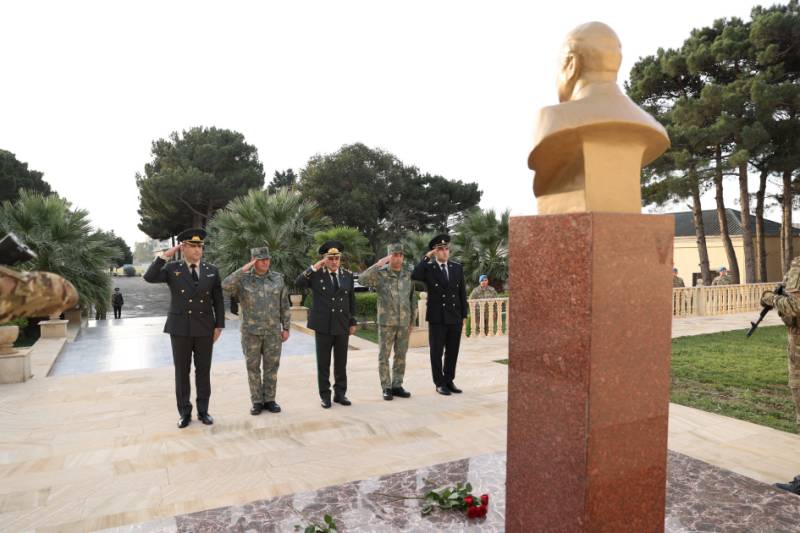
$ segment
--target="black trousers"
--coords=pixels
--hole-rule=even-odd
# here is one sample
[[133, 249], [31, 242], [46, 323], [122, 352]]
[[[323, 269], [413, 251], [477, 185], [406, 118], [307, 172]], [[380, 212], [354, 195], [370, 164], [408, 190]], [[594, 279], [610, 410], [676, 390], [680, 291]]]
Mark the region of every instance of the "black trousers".
[[349, 335], [345, 334], [339, 335], [331, 335], [315, 332], [317, 369], [319, 394], [322, 399], [331, 399], [330, 375], [331, 357], [333, 351], [334, 381], [334, 396], [345, 396], [347, 388], [347, 380], [346, 369]]
[[191, 392], [190, 375], [192, 358], [194, 354], [196, 398], [198, 413], [207, 413], [211, 389], [210, 382], [210, 371], [212, 355], [213, 341], [213, 336], [199, 337], [179, 336], [171, 335], [171, 340], [175, 373], [175, 389], [178, 412], [182, 416], [190, 416], [192, 412], [192, 405], [190, 399]]
[[114, 318], [117, 319], [121, 318], [121, 312], [122, 306], [113, 305], [114, 314]]
[[[436, 386], [444, 386], [454, 381], [462, 328], [462, 322], [456, 324], [428, 324], [431, 366], [433, 381]], [[444, 353], [444, 365], [441, 359]]]

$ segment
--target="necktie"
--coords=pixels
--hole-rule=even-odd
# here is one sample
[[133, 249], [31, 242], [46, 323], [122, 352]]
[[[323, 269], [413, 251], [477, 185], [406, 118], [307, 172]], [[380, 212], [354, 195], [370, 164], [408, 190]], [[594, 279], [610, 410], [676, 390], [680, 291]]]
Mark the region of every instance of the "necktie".
[[441, 264], [440, 267], [442, 270], [444, 274], [445, 279], [449, 284], [449, 277], [448, 273], [447, 266], [446, 264]]
[[337, 273], [333, 272], [332, 274], [333, 286], [335, 291], [338, 292], [339, 290], [339, 286]]
[[191, 266], [191, 274], [193, 279], [195, 283], [198, 283], [199, 282], [199, 278], [196, 270], [196, 266], [197, 265], [193, 264]]

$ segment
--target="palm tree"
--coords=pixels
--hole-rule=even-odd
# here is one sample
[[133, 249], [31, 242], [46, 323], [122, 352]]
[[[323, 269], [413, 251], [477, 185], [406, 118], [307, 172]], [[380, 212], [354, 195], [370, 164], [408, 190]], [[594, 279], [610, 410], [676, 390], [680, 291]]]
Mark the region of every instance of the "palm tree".
[[415, 266], [429, 250], [428, 246], [429, 242], [440, 232], [430, 231], [429, 232], [417, 233], [408, 233], [405, 238], [400, 241], [404, 247], [404, 255], [406, 261], [410, 261]]
[[333, 226], [335, 227], [314, 234], [314, 247], [309, 251], [309, 255], [313, 263], [320, 259], [318, 252], [320, 246], [328, 240], [336, 240], [342, 243], [344, 251], [342, 255], [342, 266], [355, 272], [359, 272], [365, 269], [364, 261], [374, 254], [367, 238], [356, 228], [345, 226]]
[[466, 281], [469, 287], [477, 285], [480, 274], [486, 274], [492, 283], [498, 290], [502, 290], [504, 284], [508, 277], [508, 238], [509, 212], [507, 208], [498, 219], [494, 210], [482, 210], [477, 208], [467, 212], [462, 221], [455, 226], [453, 238], [451, 255], [458, 258], [463, 264]]
[[323, 230], [330, 224], [329, 219], [321, 214], [316, 202], [303, 199], [300, 193], [283, 188], [272, 194], [262, 190], [252, 190], [246, 195], [234, 199], [223, 209], [217, 212], [208, 227], [208, 258], [219, 268], [222, 275], [227, 275], [250, 260], [250, 248], [267, 245], [272, 258], [271, 268], [283, 274], [288, 285], [292, 286], [296, 276], [308, 266], [308, 252], [314, 243], [314, 235]]
[[119, 252], [103, 232], [93, 230], [90, 224], [87, 211], [80, 209], [72, 210], [70, 202], [53, 194], [48, 196], [22, 190], [17, 201], [5, 201], [0, 208], [0, 233], [13, 232], [38, 254], [34, 259], [18, 266], [22, 269], [46, 271], [60, 275], [71, 282], [78, 291], [82, 308], [93, 304], [101, 314], [107, 310], [110, 298], [110, 279], [107, 273], [108, 267]]

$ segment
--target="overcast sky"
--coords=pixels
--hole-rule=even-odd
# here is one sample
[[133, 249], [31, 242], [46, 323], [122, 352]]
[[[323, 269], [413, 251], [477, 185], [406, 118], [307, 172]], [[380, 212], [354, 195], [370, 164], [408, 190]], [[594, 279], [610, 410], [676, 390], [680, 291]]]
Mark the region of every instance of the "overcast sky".
[[[359, 142], [390, 151], [406, 163], [447, 178], [478, 182], [484, 192], [481, 206], [523, 215], [535, 213], [531, 172], [525, 167], [537, 109], [556, 103], [555, 80], [557, 50], [568, 30], [591, 19], [606, 22], [618, 32], [623, 44], [622, 84], [635, 60], [660, 48], [679, 46], [692, 30], [721, 17], [749, 17], [752, 0], [722, 0], [522, 2], [417, 1], [301, 2], [98, 2], [25, 0], [0, 3], [3, 78], [0, 87], [0, 146], [41, 172], [57, 192], [89, 212], [94, 225], [122, 236], [130, 245], [146, 237], [138, 229], [138, 198], [133, 176], [149, 161], [151, 141], [200, 124], [238, 130], [257, 148], [269, 182], [275, 169], [301, 169], [312, 154], [333, 152], [344, 144]], [[737, 193], [732, 182], [727, 192], [730, 207]], [[713, 198], [707, 197], [703, 207], [713, 208]]]

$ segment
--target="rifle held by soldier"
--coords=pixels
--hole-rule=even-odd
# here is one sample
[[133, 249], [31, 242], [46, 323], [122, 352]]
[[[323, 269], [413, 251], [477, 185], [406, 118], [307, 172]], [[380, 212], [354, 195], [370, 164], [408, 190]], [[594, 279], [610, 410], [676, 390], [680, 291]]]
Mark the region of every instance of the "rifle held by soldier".
[[[758, 318], [755, 322], [751, 322], [751, 328], [747, 332], [746, 336], [749, 338], [755, 331], [761, 322], [764, 318], [773, 308], [772, 306], [764, 305], [763, 306]], [[784, 288], [783, 284], [778, 284], [774, 291], [773, 291], [775, 295], [784, 295]]]

